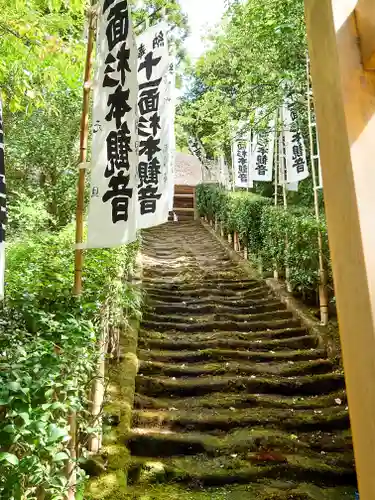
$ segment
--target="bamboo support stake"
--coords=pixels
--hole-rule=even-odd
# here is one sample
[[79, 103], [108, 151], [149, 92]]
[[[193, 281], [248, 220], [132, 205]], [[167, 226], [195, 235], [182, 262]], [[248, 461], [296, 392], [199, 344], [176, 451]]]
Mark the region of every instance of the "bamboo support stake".
[[238, 234], [237, 232], [234, 232], [234, 249], [235, 251], [239, 251], [238, 242], [239, 241]]
[[75, 412], [71, 412], [68, 418], [68, 424], [69, 428], [70, 440], [68, 446], [70, 457], [66, 469], [66, 474], [68, 481], [69, 487], [67, 495], [67, 500], [75, 500], [77, 473], [76, 475], [77, 445], [77, 421]]
[[[310, 147], [310, 156], [314, 195], [314, 202], [315, 214], [318, 225], [318, 240], [319, 262], [319, 298], [321, 322], [323, 325], [327, 325], [329, 320], [328, 307], [328, 298], [327, 275], [324, 263], [323, 240], [321, 231], [319, 226], [320, 224], [320, 218], [318, 192], [317, 177], [318, 174], [316, 170], [314, 150], [314, 140], [312, 130], [312, 104], [313, 104], [311, 92], [310, 77], [310, 70], [309, 59], [307, 55], [307, 62], [306, 66], [307, 70], [307, 90], [309, 131]], [[319, 155], [317, 151], [317, 157], [319, 160]]]
[[[91, 87], [90, 80], [92, 68], [92, 56], [95, 37], [95, 30], [96, 14], [92, 6], [89, 11], [89, 29], [84, 76], [83, 101], [80, 134], [80, 148], [79, 163], [82, 164], [86, 162], [87, 156], [90, 95]], [[85, 189], [85, 169], [80, 167], [79, 174], [77, 197], [76, 220], [76, 239], [75, 260], [75, 270], [73, 295], [78, 296], [82, 294], [82, 289], [83, 249], [79, 247], [83, 242], [84, 197]]]
[[[107, 333], [107, 327], [103, 325], [101, 329], [101, 336], [99, 342], [99, 347], [100, 353], [97, 365], [96, 375], [92, 385], [91, 396], [91, 405], [92, 427], [100, 428], [102, 423], [101, 415], [102, 415], [105, 390], [105, 364], [108, 345], [107, 340], [108, 336]], [[102, 433], [100, 429], [98, 431], [90, 435], [88, 445], [88, 451], [92, 453], [97, 453], [100, 451], [102, 444]]]

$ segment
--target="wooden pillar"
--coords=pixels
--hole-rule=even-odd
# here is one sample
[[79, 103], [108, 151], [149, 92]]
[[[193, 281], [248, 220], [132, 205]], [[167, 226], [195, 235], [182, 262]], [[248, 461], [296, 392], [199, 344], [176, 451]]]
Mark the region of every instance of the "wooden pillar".
[[366, 70], [375, 70], [375, 2], [372, 0], [358, 0], [356, 7], [356, 15], [360, 46], [363, 64]]
[[[364, 46], [359, 39], [360, 34], [354, 9], [361, 4], [362, 10], [367, 4], [369, 14], [374, 0], [305, 0], [305, 7], [313, 85], [316, 107], [327, 219], [336, 293], [342, 348], [361, 500], [373, 500], [375, 496], [375, 389], [373, 382], [375, 378], [375, 145], [375, 71], [365, 71], [362, 63]], [[375, 12], [372, 8], [372, 19], [367, 21], [375, 22]]]

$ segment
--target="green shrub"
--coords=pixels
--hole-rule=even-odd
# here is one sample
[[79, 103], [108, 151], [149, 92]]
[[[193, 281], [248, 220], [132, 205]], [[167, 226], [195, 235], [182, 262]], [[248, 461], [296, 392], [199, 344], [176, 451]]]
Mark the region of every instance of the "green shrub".
[[298, 208], [291, 206], [286, 210], [282, 207], [273, 207], [271, 199], [248, 192], [226, 192], [217, 185], [205, 184], [198, 186], [197, 204], [200, 215], [219, 219], [229, 233], [238, 232], [243, 243], [247, 246], [253, 257], [262, 262], [263, 267], [269, 271], [275, 268], [282, 270], [289, 266], [291, 283], [295, 289], [304, 293], [316, 290], [319, 284], [319, 263], [318, 230], [322, 233], [325, 263], [330, 280], [332, 280], [328, 242], [327, 229], [324, 218], [319, 224], [312, 210], [307, 207]]
[[5, 500], [16, 498], [36, 498], [38, 488], [42, 487], [49, 498], [62, 499], [66, 488], [66, 480], [63, 473], [64, 465], [69, 458], [66, 448], [68, 437], [67, 418], [72, 411], [77, 412], [80, 440], [83, 447], [92, 424], [90, 419], [88, 398], [98, 359], [98, 339], [105, 321], [116, 327], [123, 319], [124, 312], [140, 314], [140, 295], [123, 279], [132, 269], [137, 251], [137, 243], [108, 250], [89, 250], [85, 254], [83, 295], [79, 298], [72, 297], [74, 254], [74, 227], [70, 226], [56, 234], [38, 234], [23, 241], [13, 241], [7, 249], [6, 304], [0, 327], [0, 497]]

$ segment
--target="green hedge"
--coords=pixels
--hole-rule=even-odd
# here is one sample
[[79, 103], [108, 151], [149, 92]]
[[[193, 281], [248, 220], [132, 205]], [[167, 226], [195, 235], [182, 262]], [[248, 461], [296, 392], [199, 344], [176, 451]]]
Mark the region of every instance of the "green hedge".
[[105, 322], [117, 327], [123, 319], [124, 308], [130, 313], [140, 310], [140, 297], [122, 278], [132, 269], [137, 251], [137, 244], [106, 250], [91, 250], [86, 252], [84, 268], [84, 293], [79, 299], [72, 297], [74, 246], [74, 228], [70, 226], [57, 234], [40, 234], [25, 240], [12, 242], [7, 249], [6, 303], [0, 324], [0, 497], [5, 500], [20, 498], [36, 499], [43, 490], [47, 498], [62, 499], [67, 486], [63, 470], [69, 458], [66, 447], [68, 436], [67, 419], [72, 410], [78, 414], [79, 436], [83, 449], [91, 426], [88, 399], [98, 356], [98, 339]]
[[[306, 207], [298, 208], [292, 206], [286, 210], [282, 207], [275, 207], [270, 199], [248, 192], [226, 192], [217, 185], [207, 184], [197, 186], [197, 207], [201, 216], [206, 216], [210, 219], [216, 219], [221, 222], [227, 232], [238, 232], [242, 243], [246, 245], [254, 258], [261, 262], [265, 270], [271, 271], [276, 266], [281, 271], [288, 265], [290, 269], [290, 280], [295, 289], [303, 293], [314, 293], [319, 284], [319, 254], [317, 234], [319, 228], [323, 236], [324, 256], [330, 280], [332, 279], [326, 222], [323, 218], [319, 225], [312, 210]], [[288, 252], [286, 252], [286, 238], [288, 242]]]

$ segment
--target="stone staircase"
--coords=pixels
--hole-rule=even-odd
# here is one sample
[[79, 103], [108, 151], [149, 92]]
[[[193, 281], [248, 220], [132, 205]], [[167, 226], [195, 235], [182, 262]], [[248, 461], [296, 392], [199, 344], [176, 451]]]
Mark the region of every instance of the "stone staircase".
[[207, 492], [207, 499], [338, 499], [353, 498], [356, 481], [343, 373], [327, 356], [317, 340], [269, 290], [263, 281], [245, 275], [244, 271], [230, 261], [224, 249], [199, 223], [187, 222], [154, 228], [144, 233], [144, 288], [147, 293], [147, 305], [140, 333], [139, 356], [141, 363], [136, 383], [136, 397], [132, 431], [127, 442], [133, 458], [128, 477], [134, 484], [141, 483], [145, 490], [154, 483], [178, 483], [191, 492]]

